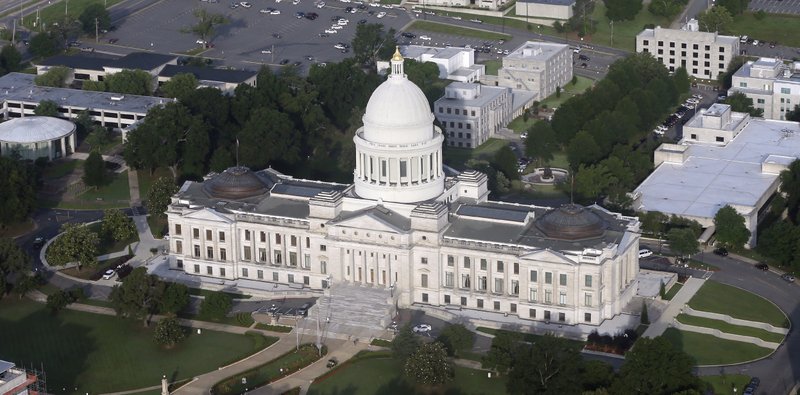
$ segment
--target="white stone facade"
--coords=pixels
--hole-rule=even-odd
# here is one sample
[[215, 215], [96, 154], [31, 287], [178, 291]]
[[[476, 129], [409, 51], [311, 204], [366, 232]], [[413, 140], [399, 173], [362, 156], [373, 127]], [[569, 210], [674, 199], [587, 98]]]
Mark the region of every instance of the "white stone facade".
[[492, 137], [512, 121], [513, 109], [513, 96], [511, 88], [489, 86], [476, 83], [471, 84], [455, 82], [447, 86], [443, 97], [437, 100], [434, 104], [436, 118], [442, 126], [449, 146], [464, 148], [476, 148]]
[[716, 80], [718, 76], [726, 71], [731, 60], [739, 54], [739, 37], [720, 35], [716, 33], [698, 31], [697, 20], [690, 20], [683, 29], [673, 29], [658, 27], [654, 29], [645, 29], [636, 36], [636, 52], [644, 52], [649, 53], [668, 68], [670, 72], [674, 72], [677, 68], [684, 67], [690, 76], [708, 80]]
[[764, 118], [780, 120], [785, 120], [787, 113], [793, 110], [800, 102], [800, 62], [785, 64], [782, 60], [771, 58], [761, 58], [756, 61], [749, 61], [733, 74], [731, 87], [728, 92], [729, 95], [739, 92], [752, 99], [754, 108], [762, 109]]
[[528, 41], [503, 58], [503, 65], [498, 71], [498, 84], [502, 86], [530, 91], [537, 94], [538, 100], [542, 100], [555, 93], [558, 87], [564, 87], [573, 77], [572, 51], [567, 45], [551, 43]]
[[573, 7], [575, 4], [575, 0], [529, 0], [525, 1], [517, 1], [515, 5], [516, 15], [534, 18], [545, 18], [563, 21], [567, 20], [573, 16]]
[[[440, 161], [428, 160], [423, 167], [435, 167], [420, 179], [406, 179], [387, 161], [387, 178], [365, 178], [365, 157], [394, 157], [396, 165], [406, 158], [441, 154], [442, 139], [429, 111], [423, 114], [420, 100], [403, 79], [401, 58], [395, 54], [392, 75], [373, 93], [364, 118], [365, 125], [355, 139], [359, 159], [354, 176], [355, 184], [349, 185], [294, 179], [270, 169], [254, 172], [236, 167], [199, 182], [186, 181], [168, 208], [170, 267], [188, 274], [229, 280], [244, 279], [284, 284], [309, 289], [356, 285], [392, 289], [398, 307], [421, 306], [478, 310], [543, 322], [595, 326], [621, 313], [635, 293], [638, 268], [639, 224], [638, 219], [611, 213], [597, 207], [585, 208], [574, 206], [558, 209], [488, 201], [487, 176], [472, 170], [444, 180]], [[400, 91], [407, 93], [406, 103], [394, 96]], [[410, 123], [401, 129], [397, 119], [406, 119]], [[438, 189], [435, 197], [428, 196], [433, 184]], [[375, 113], [386, 111], [393, 102], [394, 114]], [[427, 127], [419, 125], [427, 118]]]

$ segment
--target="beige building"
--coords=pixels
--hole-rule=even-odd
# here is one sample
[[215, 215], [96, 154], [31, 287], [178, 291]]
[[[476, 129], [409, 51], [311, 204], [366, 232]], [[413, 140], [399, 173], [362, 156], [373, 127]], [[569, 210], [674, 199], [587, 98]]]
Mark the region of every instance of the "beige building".
[[[446, 177], [441, 163], [442, 131], [435, 125], [424, 94], [403, 75], [402, 59], [398, 52], [392, 60], [391, 77], [373, 92], [364, 115], [364, 126], [355, 133], [356, 159], [353, 185], [295, 179], [271, 169], [254, 172], [242, 167], [232, 168], [199, 182], [186, 181], [167, 209], [170, 234], [170, 269], [221, 281], [250, 281], [326, 293], [318, 302], [328, 313], [323, 325], [355, 325], [363, 327], [373, 318], [386, 326], [391, 313], [381, 313], [383, 306], [410, 307], [484, 320], [513, 320], [530, 328], [584, 335], [621, 315], [637, 289], [639, 220], [609, 212], [599, 207], [564, 206], [559, 209], [488, 201], [487, 176], [470, 170], [455, 177]], [[370, 292], [370, 298], [352, 296], [356, 292]]]
[[528, 41], [503, 58], [503, 65], [498, 71], [498, 84], [501, 86], [530, 91], [537, 95], [537, 100], [542, 100], [556, 92], [557, 87], [563, 87], [573, 78], [572, 52], [568, 46], [564, 44]]
[[491, 10], [497, 10], [510, 0], [423, 0], [418, 3], [421, 7], [432, 6], [457, 7], [474, 7]]
[[636, 36], [636, 51], [649, 53], [672, 72], [681, 67], [685, 68], [690, 76], [710, 80], [716, 80], [718, 76], [726, 71], [731, 60], [739, 54], [739, 37], [720, 35], [715, 32], [705, 32], [699, 31], [698, 21], [692, 19], [681, 29], [673, 29], [658, 27], [654, 29], [645, 29]]
[[515, 7], [516, 15], [534, 18], [544, 18], [565, 21], [573, 16], [573, 7], [575, 4], [575, 0], [517, 0]]
[[476, 83], [467, 83], [455, 82], [448, 85], [445, 89], [444, 96], [434, 103], [435, 116], [442, 126], [448, 145], [453, 147], [470, 148], [478, 147], [492, 137], [513, 120], [513, 94], [511, 88], [487, 86]]
[[794, 109], [800, 102], [800, 61], [787, 64], [778, 59], [770, 58], [760, 58], [755, 61], [749, 61], [733, 74], [731, 87], [728, 92], [729, 95], [739, 92], [752, 99], [754, 108], [762, 109], [764, 118], [780, 120], [786, 119], [786, 114]]

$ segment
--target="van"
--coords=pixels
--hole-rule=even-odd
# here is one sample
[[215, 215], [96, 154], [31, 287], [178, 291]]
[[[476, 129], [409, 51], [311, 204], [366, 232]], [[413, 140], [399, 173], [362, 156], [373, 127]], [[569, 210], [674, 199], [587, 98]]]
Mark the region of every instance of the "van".
[[304, 303], [297, 311], [297, 315], [307, 316], [308, 314], [308, 309], [313, 305], [310, 303]]

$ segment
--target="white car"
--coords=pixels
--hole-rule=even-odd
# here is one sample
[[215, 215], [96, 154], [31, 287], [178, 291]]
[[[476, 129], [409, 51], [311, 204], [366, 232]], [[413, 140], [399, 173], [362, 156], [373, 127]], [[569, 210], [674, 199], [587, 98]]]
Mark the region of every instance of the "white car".
[[373, 7], [379, 7], [380, 5], [380, 3], [373, 2], [368, 4], [370, 5], [368, 6]]
[[323, 32], [329, 34], [335, 34], [339, 32], [336, 30], [330, 29], [328, 29]]
[[261, 53], [264, 54], [272, 54], [272, 51], [269, 49], [264, 49], [266, 50], [261, 50]]
[[340, 0], [341, 2], [345, 3], [349, 3], [352, 1], [350, 0]]
[[653, 255], [653, 253], [651, 250], [644, 248], [646, 249], [640, 249], [639, 252], [639, 258], [644, 258], [649, 257]]
[[299, 4], [300, 2], [300, 0], [293, 0], [292, 4], [293, 3], [295, 5]]
[[272, 15], [279, 15], [281, 14], [280, 10], [274, 10], [269, 13]]
[[386, 12], [380, 12], [376, 15], [377, 17], [378, 18], [382, 18], [386, 16]]
[[112, 278], [114, 275], [115, 274], [115, 270], [113, 269], [107, 269], [109, 270], [105, 271], [102, 277], [104, 280], [108, 280]]
[[242, 2], [238, 3], [243, 7], [246, 8], [250, 8], [252, 5], [248, 2]]
[[326, 4], [325, 2], [321, 2], [317, 4], [316, 7], [322, 9], [320, 8], [324, 8]]
[[664, 135], [666, 131], [666, 127], [660, 125], [654, 129], [653, 132], [657, 135]]
[[332, 25], [330, 29], [334, 30], [338, 30], [337, 31], [343, 28], [343, 26], [336, 25]]
[[431, 37], [426, 35], [423, 35], [418, 37], [420, 38], [418, 39], [426, 41], [431, 41], [432, 39]]
[[345, 19], [341, 19], [337, 21], [337, 24], [341, 26], [345, 26], [348, 25], [349, 21]]
[[344, 44], [338, 43], [334, 45], [334, 48], [341, 50], [346, 48]]
[[453, 16], [452, 18], [455, 20], [461, 20], [463, 19], [459, 16]]
[[169, 233], [165, 233], [167, 234], [164, 234], [162, 238], [164, 239], [162, 240], [168, 240], [166, 241], [170, 240], [170, 236]]
[[391, 4], [382, 4], [381, 7], [387, 9], [391, 9], [393, 8]]
[[428, 324], [419, 324], [415, 326], [412, 329], [414, 333], [426, 333], [432, 330], [432, 327]]
[[258, 13], [266, 14], [270, 14], [271, 11], [266, 9], [262, 9], [258, 11], [260, 12]]
[[520, 134], [520, 138], [522, 139], [526, 139], [528, 135], [527, 132], [524, 132]]

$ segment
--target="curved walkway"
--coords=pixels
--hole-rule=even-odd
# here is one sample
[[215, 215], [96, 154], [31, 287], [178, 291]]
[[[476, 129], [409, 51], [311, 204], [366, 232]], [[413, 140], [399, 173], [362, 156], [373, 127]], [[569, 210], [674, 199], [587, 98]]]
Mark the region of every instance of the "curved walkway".
[[683, 286], [672, 299], [667, 307], [661, 315], [656, 321], [651, 323], [642, 336], [644, 337], [653, 338], [660, 336], [675, 322], [675, 318], [680, 314], [685, 306], [705, 282], [706, 280], [690, 277]]

